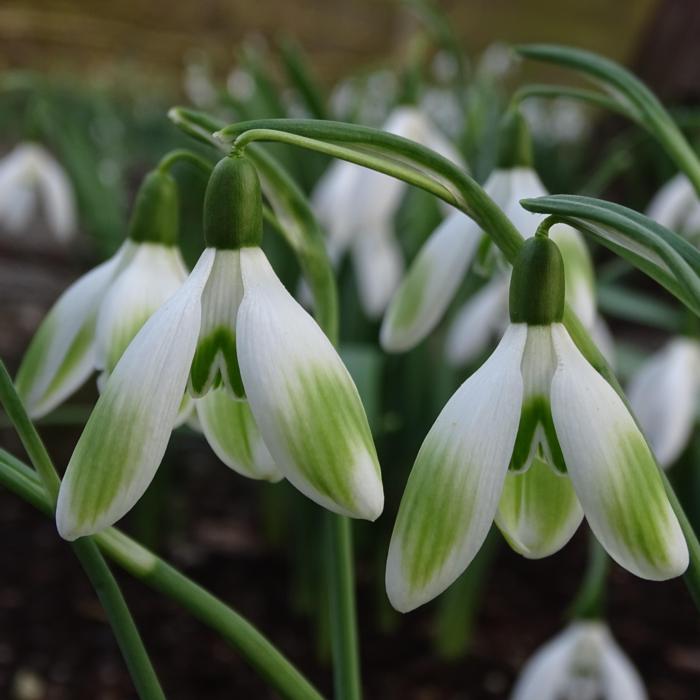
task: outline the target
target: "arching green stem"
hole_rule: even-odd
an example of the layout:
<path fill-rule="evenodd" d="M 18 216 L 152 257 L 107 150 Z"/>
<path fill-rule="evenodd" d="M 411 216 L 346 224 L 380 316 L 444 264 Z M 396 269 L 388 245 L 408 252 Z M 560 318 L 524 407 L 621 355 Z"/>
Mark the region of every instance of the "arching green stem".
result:
<path fill-rule="evenodd" d="M 186 162 L 194 166 L 208 177 L 213 169 L 213 164 L 208 161 L 204 158 L 186 149 L 176 149 L 166 154 L 159 162 L 157 168 L 162 171 L 170 171 L 175 164 L 182 162 Z"/>

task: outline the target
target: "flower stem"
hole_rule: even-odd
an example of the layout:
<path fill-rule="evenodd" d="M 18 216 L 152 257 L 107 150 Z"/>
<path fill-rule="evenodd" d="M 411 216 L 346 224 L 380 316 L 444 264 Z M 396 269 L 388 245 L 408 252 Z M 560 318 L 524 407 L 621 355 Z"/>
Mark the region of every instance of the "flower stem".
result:
<path fill-rule="evenodd" d="M 593 619 L 600 618 L 603 613 L 606 582 L 610 561 L 608 555 L 595 537 L 591 532 L 589 546 L 589 558 L 584 578 L 571 608 L 571 616 L 576 619 Z"/>
<path fill-rule="evenodd" d="M 94 542 L 89 538 L 84 538 L 70 544 L 96 592 L 105 611 L 139 696 L 143 700 L 164 700 L 165 697 L 140 635 L 117 583 Z M 54 512 L 60 484 L 60 480 L 47 451 L 16 392 L 12 381 L 4 363 L 0 360 L 0 400 L 15 428 L 40 478 L 51 513 Z"/>
<path fill-rule="evenodd" d="M 159 171 L 168 172 L 176 163 L 183 162 L 187 162 L 193 165 L 208 177 L 211 173 L 214 165 L 204 158 L 186 149 L 176 149 L 163 156 L 157 166 Z"/>
<path fill-rule="evenodd" d="M 327 553 L 326 560 L 329 591 L 331 640 L 334 665 L 334 687 L 336 700 L 358 700 L 362 697 L 355 595 L 355 582 L 353 556 L 352 529 L 351 519 L 328 512 L 326 516 L 327 541 Z"/>
<path fill-rule="evenodd" d="M 115 528 L 108 528 L 91 538 L 110 559 L 151 588 L 169 597 L 179 603 L 194 616 L 219 634 L 243 655 L 246 660 L 260 673 L 281 696 L 293 700 L 322 700 L 322 696 L 280 652 L 251 624 L 224 603 L 153 553 Z M 36 473 L 19 460 L 0 448 L 0 482 L 50 517 L 53 511 Z"/>

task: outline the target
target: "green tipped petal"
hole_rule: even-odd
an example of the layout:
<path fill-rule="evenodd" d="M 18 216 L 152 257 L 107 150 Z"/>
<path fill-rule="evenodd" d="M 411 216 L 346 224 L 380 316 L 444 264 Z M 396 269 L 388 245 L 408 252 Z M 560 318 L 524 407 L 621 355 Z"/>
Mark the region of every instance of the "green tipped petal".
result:
<path fill-rule="evenodd" d="M 551 403 L 554 423 L 570 477 L 591 529 L 613 559 L 636 575 L 650 580 L 663 580 L 681 575 L 688 566 L 688 548 L 676 517 L 667 498 L 659 472 L 648 446 L 621 398 L 584 358 L 562 325 L 553 326 L 552 333 L 558 364 L 552 383 Z"/>
<path fill-rule="evenodd" d="M 97 532 L 112 524 L 130 510 L 149 485 L 161 461 L 180 411 L 201 317 L 201 294 L 213 260 L 205 252 L 190 277 L 177 293 L 148 320 L 129 346 L 109 378 L 72 455 L 59 493 L 56 517 L 59 534 L 69 540 Z"/>
<path fill-rule="evenodd" d="M 481 237 L 479 227 L 462 212 L 454 212 L 446 218 L 430 237 L 417 256 L 391 302 L 384 318 L 381 331 L 381 341 L 383 348 L 393 353 L 408 350 L 426 337 L 440 321 L 457 290 L 469 265 L 475 256 Z"/>
<path fill-rule="evenodd" d="M 246 248 L 241 250 L 241 268 L 245 292 L 237 319 L 238 355 L 243 380 L 251 409 L 264 441 L 284 476 L 301 491 L 324 507 L 341 514 L 375 520 L 383 509 L 383 491 L 376 453 L 365 413 L 355 385 L 333 346 L 315 322 L 291 296 L 280 282 L 260 249 Z"/>
<path fill-rule="evenodd" d="M 236 344 L 236 318 L 243 294 L 240 267 L 240 254 L 238 250 L 228 250 L 208 249 L 214 260 L 211 272 L 202 297 L 202 319 L 199 337 L 190 375 L 189 388 L 192 395 L 196 397 L 204 396 L 210 389 L 223 386 L 235 397 L 243 398 L 245 394 L 238 364 Z"/>
<path fill-rule="evenodd" d="M 555 473 L 545 462 L 536 458 L 529 469 L 521 474 L 508 473 L 505 481 L 496 519 L 496 523 L 510 545 L 515 551 L 528 558 L 543 558 L 561 549 L 571 538 L 581 523 L 583 512 L 574 492 L 570 479 L 563 475 Z"/>
<path fill-rule="evenodd" d="M 38 418 L 48 413 L 65 400 L 86 381 L 95 368 L 95 331 L 98 309 L 111 282 L 133 252 L 133 244 L 127 243 L 110 259 L 79 279 L 63 293 L 42 323 L 33 339 L 21 364 L 16 380 L 16 387 L 31 417 Z"/>
<path fill-rule="evenodd" d="M 480 548 L 493 522 L 516 435 L 523 389 L 520 367 L 526 336 L 525 326 L 511 326 L 488 361 L 460 387 L 441 412 L 422 445 L 405 489 L 389 548 L 386 573 L 386 586 L 390 603 L 402 613 L 411 610 L 430 600 L 446 589 L 467 567 Z"/>
<path fill-rule="evenodd" d="M 243 476 L 275 482 L 284 477 L 275 464 L 263 441 L 247 402 L 235 399 L 224 389 L 211 390 L 205 397 L 196 400 L 197 414 L 202 431 L 213 450 L 226 465 Z"/>

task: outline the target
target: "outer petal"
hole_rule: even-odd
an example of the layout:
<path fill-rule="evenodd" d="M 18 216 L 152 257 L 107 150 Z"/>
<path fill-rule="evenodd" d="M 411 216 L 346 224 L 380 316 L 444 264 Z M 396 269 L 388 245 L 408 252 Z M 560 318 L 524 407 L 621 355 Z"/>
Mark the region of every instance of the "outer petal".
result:
<path fill-rule="evenodd" d="M 553 419 L 570 477 L 592 530 L 613 559 L 636 575 L 653 580 L 664 580 L 681 574 L 688 566 L 688 549 L 676 517 L 665 493 L 661 478 L 648 446 L 620 397 L 583 357 L 561 324 L 552 326 L 552 335 L 559 363 L 552 382 L 552 405 Z"/>
<path fill-rule="evenodd" d="M 456 315 L 450 326 L 446 339 L 445 352 L 447 361 L 454 366 L 463 366 L 475 360 L 488 349 L 494 338 L 508 323 L 508 294 L 509 284 L 507 275 L 498 275 L 466 302 Z"/>
<path fill-rule="evenodd" d="M 244 385 L 251 409 L 264 441 L 281 471 L 299 490 L 326 508 L 341 514 L 375 520 L 383 509 L 383 492 L 379 467 L 367 419 L 355 385 L 333 346 L 315 322 L 284 288 L 259 248 L 243 248 L 241 252 L 241 268 L 245 293 L 237 318 L 238 357 Z"/>
<path fill-rule="evenodd" d="M 484 365 L 462 385 L 444 407 L 422 445 L 405 489 L 390 545 L 386 573 L 387 592 L 392 605 L 399 611 L 406 612 L 430 600 L 446 589 L 467 567 L 480 548 L 493 522 L 514 444 L 523 392 L 520 364 L 526 337 L 525 325 L 509 326 L 500 344 Z"/>
<path fill-rule="evenodd" d="M 594 326 L 596 319 L 596 304 L 594 270 L 590 254 L 581 234 L 573 228 L 565 224 L 555 224 L 550 230 L 550 237 L 558 246 L 562 255 L 564 264 L 566 291 L 566 299 L 586 328 L 590 330 Z"/>
<path fill-rule="evenodd" d="M 20 144 L 0 161 L 0 218 L 4 227 L 13 233 L 18 232 L 27 225 L 36 204 L 36 195 L 32 185 L 30 172 L 31 166 L 31 147 L 26 144 Z"/>
<path fill-rule="evenodd" d="M 530 213 L 519 204 L 521 199 L 540 197 L 549 194 L 534 170 L 528 167 L 517 167 L 509 170 L 510 178 L 510 189 L 504 202 L 497 202 L 514 225 L 525 238 L 533 236 L 539 223 L 544 219 L 545 215 Z"/>
<path fill-rule="evenodd" d="M 114 277 L 133 253 L 133 245 L 127 241 L 111 259 L 100 265 L 76 281 L 63 293 L 40 326 L 26 353 L 16 379 L 17 390 L 33 418 L 41 417 L 61 403 L 86 381 L 94 369 L 95 361 L 95 326 L 99 306 Z"/>
<path fill-rule="evenodd" d="M 374 224 L 368 224 L 368 230 L 358 234 L 353 244 L 352 251 L 360 301 L 367 316 L 373 319 L 378 318 L 384 312 L 400 282 L 404 267 L 404 261 L 400 246 L 395 237 L 391 223 L 387 221 L 380 221 Z"/>
<path fill-rule="evenodd" d="M 603 681 L 603 695 L 606 700 L 647 700 L 647 694 L 641 677 L 636 669 L 606 628 L 605 633 L 605 643 L 601 660 L 601 673 Z"/>
<path fill-rule="evenodd" d="M 629 398 L 633 411 L 659 462 L 664 468 L 673 464 L 687 444 L 695 422 L 700 373 L 700 347 L 697 342 L 689 339 L 676 338 L 649 359 L 632 379 L 629 389 Z"/>
<path fill-rule="evenodd" d="M 213 255 L 205 251 L 189 278 L 176 294 L 149 319 L 133 340 L 117 365 L 95 407 L 72 455 L 59 494 L 56 517 L 59 533 L 67 540 L 94 533 L 112 524 L 130 510 L 149 485 L 162 459 L 179 412 L 195 348 L 201 315 L 201 294 L 212 265 Z"/>
<path fill-rule="evenodd" d="M 218 457 L 229 467 L 240 474 L 253 479 L 263 479 L 275 482 L 281 480 L 283 476 L 266 448 L 247 402 L 235 399 L 225 389 L 213 389 L 202 398 L 195 400 L 199 424 L 208 442 Z"/>
<path fill-rule="evenodd" d="M 381 330 L 381 343 L 385 350 L 398 353 L 412 348 L 427 336 L 442 318 L 447 307 L 453 298 L 477 250 L 481 237 L 478 225 L 463 213 L 457 211 L 448 216 L 430 237 L 417 256 L 393 298 L 385 315 Z"/>
<path fill-rule="evenodd" d="M 115 278 L 100 307 L 97 323 L 96 340 L 96 367 L 111 372 L 126 348 L 148 318 L 177 291 L 187 277 L 187 272 L 177 247 L 149 243 L 133 244 L 134 251 L 129 261 Z"/>
<path fill-rule="evenodd" d="M 551 555 L 560 549 L 569 541 L 580 525 L 583 513 L 570 480 L 565 476 L 557 473 L 540 459 L 535 458 L 531 467 L 524 473 L 507 473 L 496 519 L 496 523 L 511 547 L 517 552 L 528 558 L 541 558 Z"/>
<path fill-rule="evenodd" d="M 75 200 L 71 183 L 62 167 L 58 163 L 45 149 L 35 146 L 37 150 L 35 155 L 36 161 L 35 167 L 37 187 L 43 202 L 47 221 L 56 238 L 61 241 L 67 241 L 73 236 L 77 227 L 77 220 Z"/>
<path fill-rule="evenodd" d="M 540 648 L 525 665 L 510 696 L 510 700 L 558 700 L 562 698 L 561 692 L 567 681 L 570 659 L 579 636 L 578 625 L 572 625 Z"/>
<path fill-rule="evenodd" d="M 685 174 L 679 173 L 663 185 L 652 199 L 647 208 L 646 214 L 660 224 L 672 230 L 680 232 L 683 228 L 686 220 L 692 211 L 700 208 L 700 203 L 693 187 Z"/>

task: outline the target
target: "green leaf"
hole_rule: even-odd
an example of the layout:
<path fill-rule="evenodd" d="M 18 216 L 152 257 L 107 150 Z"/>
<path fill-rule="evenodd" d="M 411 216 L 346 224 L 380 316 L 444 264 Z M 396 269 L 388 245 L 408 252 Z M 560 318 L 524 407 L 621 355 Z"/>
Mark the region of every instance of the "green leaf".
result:
<path fill-rule="evenodd" d="M 642 214 L 621 205 L 588 197 L 569 195 L 555 195 L 534 199 L 521 200 L 522 206 L 529 211 L 552 215 L 559 221 L 566 223 L 581 231 L 590 235 L 600 243 L 627 260 L 658 282 L 694 312 L 700 315 L 700 253 L 682 238 Z"/>

